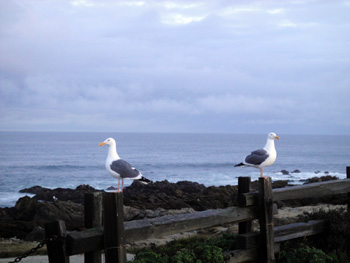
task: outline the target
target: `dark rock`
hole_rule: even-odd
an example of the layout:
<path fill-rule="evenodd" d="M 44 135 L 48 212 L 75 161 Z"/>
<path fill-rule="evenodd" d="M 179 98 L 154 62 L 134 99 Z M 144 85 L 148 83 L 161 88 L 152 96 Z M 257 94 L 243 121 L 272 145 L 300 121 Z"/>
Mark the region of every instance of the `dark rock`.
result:
<path fill-rule="evenodd" d="M 297 169 L 291 172 L 292 173 L 301 173 L 301 171 Z"/>
<path fill-rule="evenodd" d="M 37 194 L 41 192 L 45 189 L 46 189 L 48 188 L 44 188 L 40 186 L 34 186 L 32 187 L 23 189 L 18 192 L 22 193 L 26 193 Z"/>
<path fill-rule="evenodd" d="M 22 239 L 26 237 L 35 227 L 39 227 L 43 228 L 45 223 L 58 220 L 63 220 L 66 224 L 67 230 L 73 230 L 83 226 L 83 206 L 69 201 L 55 201 L 54 203 L 40 202 L 33 198 L 26 196 L 18 200 L 14 208 L 10 208 L 0 209 L 1 213 L 0 224 L 0 236 L 4 238 L 16 237 Z"/>
<path fill-rule="evenodd" d="M 182 191 L 190 194 L 193 193 L 199 192 L 204 190 L 207 188 L 202 184 L 200 184 L 196 182 L 186 181 L 180 181 L 175 184 L 179 187 L 179 189 Z"/>
<path fill-rule="evenodd" d="M 39 226 L 35 226 L 33 230 L 27 235 L 26 236 L 24 240 L 27 241 L 42 241 L 45 237 L 45 233 L 44 228 L 43 228 Z"/>
<path fill-rule="evenodd" d="M 141 209 L 155 209 L 157 208 L 172 209 L 193 208 L 195 210 L 200 211 L 208 209 L 223 208 L 234 204 L 236 197 L 237 187 L 232 186 L 210 187 L 206 188 L 203 184 L 195 183 L 197 182 L 182 181 L 175 183 L 170 183 L 166 180 L 157 182 L 146 184 L 148 185 L 141 184 L 137 181 L 134 181 L 130 187 L 124 189 L 124 203 L 125 205 Z"/>
<path fill-rule="evenodd" d="M 92 187 L 88 185 L 81 185 L 76 188 L 77 189 L 62 188 L 50 189 L 37 186 L 20 190 L 21 193 L 28 193 L 35 194 L 34 199 L 39 200 L 45 201 L 49 201 L 51 202 L 55 200 L 66 201 L 70 200 L 71 201 L 75 203 L 83 204 L 84 200 L 84 197 L 85 193 L 89 193 L 98 191 L 102 191 L 101 190 L 97 190 Z"/>
<path fill-rule="evenodd" d="M 309 179 L 308 178 L 304 184 L 306 184 L 320 182 L 335 180 L 338 180 L 339 178 L 335 176 L 327 175 L 328 176 L 317 177 L 313 177 Z"/>
<path fill-rule="evenodd" d="M 289 172 L 286 170 L 281 170 L 281 173 L 284 175 L 289 175 Z"/>
<path fill-rule="evenodd" d="M 278 181 L 274 181 L 272 184 L 272 188 L 274 189 L 275 188 L 281 188 L 285 187 L 289 185 L 288 181 L 284 180 L 276 180 Z"/>

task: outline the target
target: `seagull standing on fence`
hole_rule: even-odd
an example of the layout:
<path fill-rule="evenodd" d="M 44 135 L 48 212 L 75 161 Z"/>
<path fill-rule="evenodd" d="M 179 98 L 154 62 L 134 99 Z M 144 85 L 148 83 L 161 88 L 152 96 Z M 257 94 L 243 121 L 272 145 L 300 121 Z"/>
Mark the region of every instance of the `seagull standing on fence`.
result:
<path fill-rule="evenodd" d="M 265 147 L 254 151 L 249 155 L 245 157 L 244 161 L 240 163 L 235 165 L 235 167 L 242 166 L 259 168 L 261 177 L 265 177 L 263 175 L 263 167 L 265 167 L 271 165 L 275 162 L 277 155 L 274 142 L 275 139 L 279 140 L 280 138 L 274 133 L 269 133 L 267 137 L 267 141 Z"/>
<path fill-rule="evenodd" d="M 151 181 L 142 176 L 142 174 L 129 163 L 126 161 L 120 158 L 117 152 L 116 147 L 116 143 L 113 138 L 109 138 L 102 142 L 98 146 L 109 145 L 109 149 L 106 161 L 105 163 L 106 169 L 110 175 L 118 180 L 118 187 L 117 192 L 122 192 L 124 184 L 124 179 L 138 180 L 144 183 L 150 182 Z M 120 191 L 120 180 L 122 180 L 122 185 Z"/>

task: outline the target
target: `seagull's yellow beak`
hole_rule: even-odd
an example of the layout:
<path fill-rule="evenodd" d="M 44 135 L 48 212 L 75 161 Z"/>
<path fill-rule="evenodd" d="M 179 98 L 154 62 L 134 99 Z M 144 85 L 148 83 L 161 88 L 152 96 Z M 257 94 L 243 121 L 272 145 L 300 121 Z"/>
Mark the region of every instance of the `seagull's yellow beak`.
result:
<path fill-rule="evenodd" d="M 101 146 L 102 146 L 106 144 L 105 142 L 102 142 L 98 145 Z"/>
<path fill-rule="evenodd" d="M 278 140 L 281 138 L 277 136 L 274 138 Z M 101 145 L 100 144 L 100 146 L 101 146 Z"/>

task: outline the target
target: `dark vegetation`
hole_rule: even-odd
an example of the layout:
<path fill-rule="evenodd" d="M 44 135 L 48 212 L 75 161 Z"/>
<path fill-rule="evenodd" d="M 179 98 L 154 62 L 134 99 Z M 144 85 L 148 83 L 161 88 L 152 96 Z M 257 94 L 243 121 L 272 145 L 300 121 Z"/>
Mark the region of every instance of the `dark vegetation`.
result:
<path fill-rule="evenodd" d="M 339 209 L 337 210 L 326 211 L 322 210 L 317 212 L 305 213 L 302 219 L 304 221 L 322 219 L 326 220 L 328 224 L 326 231 L 318 235 L 308 237 L 301 240 L 299 239 L 282 243 L 281 251 L 277 258 L 277 263 L 319 263 L 326 263 L 330 262 L 335 263 L 341 263 L 350 262 L 350 214 L 344 209 Z"/>
<path fill-rule="evenodd" d="M 220 263 L 225 262 L 224 252 L 236 249 L 237 245 L 237 236 L 233 234 L 224 234 L 220 237 L 216 238 L 201 238 L 197 237 L 170 242 L 164 246 L 145 249 L 137 251 L 136 258 L 132 263 L 203 263 L 207 262 L 216 263 Z"/>

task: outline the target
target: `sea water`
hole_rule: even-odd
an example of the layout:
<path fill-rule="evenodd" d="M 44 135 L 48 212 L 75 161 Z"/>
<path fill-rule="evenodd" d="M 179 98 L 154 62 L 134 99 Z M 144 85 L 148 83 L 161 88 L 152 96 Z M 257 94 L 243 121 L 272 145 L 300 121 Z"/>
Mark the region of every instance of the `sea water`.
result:
<path fill-rule="evenodd" d="M 120 157 L 128 161 L 146 177 L 153 181 L 167 180 L 172 183 L 184 180 L 193 181 L 209 186 L 213 185 L 217 186 L 230 184 L 235 185 L 239 176 L 250 176 L 254 180 L 258 179 L 260 173 L 258 169 L 252 168 L 234 167 L 234 165 L 242 161 L 245 156 L 255 149 L 261 148 L 265 145 L 267 134 L 248 134 L 244 135 L 228 134 L 120 133 L 36 132 L 0 132 L 0 207 L 13 206 L 18 199 L 26 194 L 20 194 L 19 190 L 37 185 L 49 188 L 75 188 L 84 183 L 98 189 L 105 189 L 111 186 L 117 187 L 117 180 L 108 175 L 104 165 L 108 150 L 108 146 L 99 147 L 99 143 L 110 137 L 116 138 L 117 148 Z M 264 175 L 269 176 L 274 180 L 288 180 L 294 184 L 300 184 L 305 180 L 315 176 L 332 175 L 342 178 L 346 177 L 346 166 L 350 166 L 350 136 L 302 135 L 290 135 L 278 134 L 281 139 L 275 142 L 277 153 L 277 159 L 274 165 L 264 168 Z M 291 173 L 284 176 L 280 171 L 284 169 L 290 172 L 298 169 L 301 173 Z M 125 180 L 125 187 L 133 181 Z"/>

